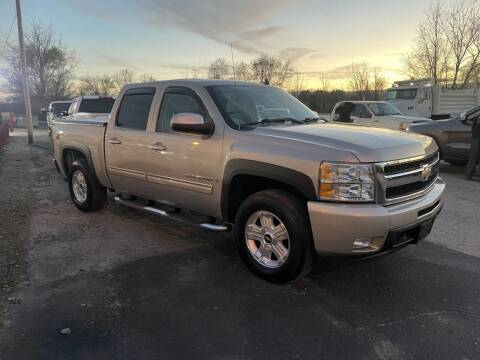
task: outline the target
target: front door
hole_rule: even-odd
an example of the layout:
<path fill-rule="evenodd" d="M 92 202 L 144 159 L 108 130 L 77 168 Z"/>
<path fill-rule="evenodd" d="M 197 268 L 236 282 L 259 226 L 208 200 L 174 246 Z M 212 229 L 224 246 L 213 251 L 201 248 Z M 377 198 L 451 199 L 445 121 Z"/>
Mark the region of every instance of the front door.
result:
<path fill-rule="evenodd" d="M 183 87 L 170 87 L 165 90 L 156 121 L 155 125 L 148 134 L 149 154 L 145 159 L 147 163 L 147 177 L 151 194 L 150 199 L 166 202 L 179 207 L 196 211 L 214 216 L 218 211 L 217 206 L 219 202 L 221 186 L 218 180 L 222 166 L 223 121 L 216 121 L 214 133 L 210 136 L 172 131 L 170 123 L 173 116 L 179 113 L 193 113 L 202 115 L 206 121 L 214 121 L 204 102 L 196 92 L 189 88 Z M 218 201 L 214 201 L 215 196 Z"/>
<path fill-rule="evenodd" d="M 447 136 L 446 151 L 445 157 L 452 159 L 468 159 L 471 145 L 471 133 L 472 123 L 471 121 L 463 122 L 458 119 L 452 119 L 447 131 Z"/>
<path fill-rule="evenodd" d="M 417 97 L 418 99 L 416 102 L 416 108 L 415 110 L 416 116 L 429 118 L 431 117 L 432 97 L 432 87 L 426 87 L 428 88 L 423 88 L 419 90 Z"/>
<path fill-rule="evenodd" d="M 373 119 L 372 115 L 368 109 L 367 109 L 366 105 L 357 103 L 358 104 L 355 104 L 354 108 L 351 114 L 351 117 L 355 124 L 361 125 L 364 126 L 374 126 L 372 118 Z"/>
<path fill-rule="evenodd" d="M 126 91 L 123 96 L 114 121 L 110 121 L 107 129 L 105 143 L 105 152 L 107 169 L 111 184 L 118 191 L 140 196 L 146 196 L 146 181 L 145 158 L 150 155 L 147 143 L 146 129 L 155 92 L 155 88 L 134 88 Z"/>

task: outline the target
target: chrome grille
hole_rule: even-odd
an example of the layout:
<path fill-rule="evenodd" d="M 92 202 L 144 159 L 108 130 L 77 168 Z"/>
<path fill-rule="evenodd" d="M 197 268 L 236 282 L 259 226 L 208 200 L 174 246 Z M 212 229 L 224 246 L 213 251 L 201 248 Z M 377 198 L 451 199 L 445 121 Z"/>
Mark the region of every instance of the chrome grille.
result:
<path fill-rule="evenodd" d="M 432 187 L 438 177 L 439 169 L 439 153 L 437 152 L 423 156 L 384 163 L 376 164 L 377 178 L 379 185 L 378 197 L 379 203 L 386 204 L 391 204 L 411 199 L 422 195 Z"/>

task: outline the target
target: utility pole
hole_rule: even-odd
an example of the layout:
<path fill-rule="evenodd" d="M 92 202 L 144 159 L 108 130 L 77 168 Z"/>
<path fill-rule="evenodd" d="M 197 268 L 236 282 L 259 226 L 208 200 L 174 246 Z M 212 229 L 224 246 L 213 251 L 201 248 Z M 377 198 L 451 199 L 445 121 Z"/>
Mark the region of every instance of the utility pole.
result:
<path fill-rule="evenodd" d="M 20 0 L 16 0 L 17 23 L 18 27 L 18 32 L 20 52 L 21 67 L 23 82 L 23 87 L 25 106 L 25 112 L 27 124 L 28 138 L 28 143 L 29 145 L 33 144 L 33 127 L 31 106 L 30 97 L 26 67 L 26 58 L 24 40 L 22 18 Z"/>

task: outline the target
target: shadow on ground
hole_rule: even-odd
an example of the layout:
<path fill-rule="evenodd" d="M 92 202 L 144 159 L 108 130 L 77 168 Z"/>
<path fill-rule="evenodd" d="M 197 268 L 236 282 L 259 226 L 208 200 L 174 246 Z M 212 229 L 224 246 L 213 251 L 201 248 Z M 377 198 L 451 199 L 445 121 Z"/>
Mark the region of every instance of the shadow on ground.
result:
<path fill-rule="evenodd" d="M 233 248 L 226 252 L 224 247 L 208 246 L 140 259 L 117 267 L 108 272 L 84 273 L 35 290 L 39 297 L 24 305 L 24 311 L 16 317 L 14 334 L 3 359 L 130 359 L 134 358 L 257 359 L 273 358 L 290 359 L 315 359 L 320 354 L 329 354 L 328 358 L 351 358 L 353 354 L 364 354 L 366 358 L 441 358 L 448 354 L 450 358 L 473 358 L 477 355 L 480 324 L 480 290 L 478 284 L 480 269 L 477 259 L 438 247 L 432 244 L 425 243 L 388 256 L 365 262 L 339 266 L 316 264 L 313 274 L 301 282 L 287 286 L 271 285 L 255 278 L 236 259 Z M 71 328 L 72 335 L 60 335 L 60 329 Z"/>

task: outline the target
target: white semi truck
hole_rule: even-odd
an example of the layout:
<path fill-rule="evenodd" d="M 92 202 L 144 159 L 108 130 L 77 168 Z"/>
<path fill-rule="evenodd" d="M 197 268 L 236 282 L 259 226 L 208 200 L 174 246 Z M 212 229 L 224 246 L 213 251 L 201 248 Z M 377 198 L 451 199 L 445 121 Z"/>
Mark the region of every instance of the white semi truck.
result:
<path fill-rule="evenodd" d="M 460 114 L 476 106 L 480 105 L 480 92 L 478 88 L 458 89 L 453 90 L 449 89 L 445 89 L 438 85 L 433 85 L 433 79 L 421 79 L 417 80 L 396 81 L 391 88 L 387 89 L 383 100 L 389 102 L 399 109 L 406 115 L 418 117 L 427 117 L 433 119 L 441 119 Z"/>

